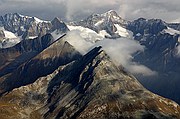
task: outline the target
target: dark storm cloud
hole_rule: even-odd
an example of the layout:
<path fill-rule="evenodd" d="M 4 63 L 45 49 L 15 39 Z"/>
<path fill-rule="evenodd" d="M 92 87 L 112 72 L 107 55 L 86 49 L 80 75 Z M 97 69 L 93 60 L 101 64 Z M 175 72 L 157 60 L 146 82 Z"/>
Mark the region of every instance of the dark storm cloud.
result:
<path fill-rule="evenodd" d="M 93 13 L 102 13 L 107 11 L 111 9 L 116 10 L 122 17 L 127 19 L 130 20 L 137 19 L 138 17 L 153 18 L 160 18 L 165 20 L 169 22 L 173 21 L 180 22 L 180 9 L 179 4 L 180 6 L 180 1 L 178 0 L 158 0 L 154 1 L 150 0 L 0 0 L 0 14 L 3 15 L 3 14 L 11 12 L 11 13 L 18 12 L 25 15 L 36 16 L 40 17 L 41 18 L 50 20 L 51 19 L 56 16 L 60 17 L 64 20 L 75 20 L 84 18 Z"/>

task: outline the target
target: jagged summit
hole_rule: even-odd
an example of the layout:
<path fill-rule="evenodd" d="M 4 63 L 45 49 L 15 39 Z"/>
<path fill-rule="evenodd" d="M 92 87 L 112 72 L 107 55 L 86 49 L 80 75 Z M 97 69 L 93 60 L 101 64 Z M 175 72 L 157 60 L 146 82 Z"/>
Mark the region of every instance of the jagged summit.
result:
<path fill-rule="evenodd" d="M 157 34 L 162 31 L 162 30 L 167 29 L 167 23 L 160 19 L 150 19 L 140 18 L 138 19 L 133 21 L 128 24 L 127 27 L 129 29 L 132 31 L 136 31 L 135 35 L 136 34 L 139 33 L 143 35 L 146 34 Z"/>
<path fill-rule="evenodd" d="M 51 21 L 52 23 L 57 22 L 63 22 L 62 19 L 61 21 L 59 17 L 56 17 Z"/>
<path fill-rule="evenodd" d="M 117 23 L 126 24 L 127 22 L 127 21 L 120 17 L 117 12 L 113 10 L 110 10 L 102 14 L 101 15 L 106 17 L 111 20 L 113 21 L 111 22 Z"/>
<path fill-rule="evenodd" d="M 119 24 L 123 24 L 121 25 L 126 24 L 127 24 L 127 21 L 123 19 L 118 15 L 116 11 L 112 10 L 106 12 L 105 13 L 99 14 L 93 14 L 86 18 L 86 19 L 80 21 L 88 22 L 88 20 L 91 24 L 92 25 L 98 26 L 99 25 L 103 23 L 104 22 L 113 22 L 115 25 L 115 23 Z"/>
<path fill-rule="evenodd" d="M 52 25 L 51 31 L 58 30 L 59 32 L 63 32 L 64 33 L 68 31 L 69 31 L 69 30 L 65 23 L 61 20 L 59 19 L 61 18 L 56 17 L 51 21 Z"/>
<path fill-rule="evenodd" d="M 126 30 L 124 29 L 128 22 L 129 21 L 127 21 L 123 19 L 119 16 L 118 15 L 115 11 L 111 10 L 107 12 L 102 14 L 93 14 L 84 19 L 80 21 L 70 23 L 72 24 L 70 25 L 78 26 L 82 26 L 86 28 L 88 28 L 98 33 L 102 32 L 102 31 L 104 32 L 105 31 L 107 35 L 106 36 L 106 37 L 111 38 L 118 38 L 122 36 L 117 32 L 126 32 Z"/>
<path fill-rule="evenodd" d="M 33 17 L 21 15 L 17 13 L 10 13 L 3 16 L 0 16 L 0 23 L 1 27 L 2 27 L 6 30 L 16 34 L 23 39 L 34 38 L 38 36 L 41 32 L 43 32 L 42 30 L 43 26 L 45 30 L 46 29 L 50 27 L 50 22 L 45 21 L 38 19 L 40 18 L 34 17 Z M 45 35 L 44 33 L 43 35 Z"/>
<path fill-rule="evenodd" d="M 1 19 L 5 20 L 4 21 L 4 22 L 8 22 L 10 20 L 18 20 L 19 19 L 24 20 L 31 21 L 31 20 L 36 22 L 37 23 L 46 22 L 50 22 L 48 21 L 42 20 L 38 18 L 33 16 L 33 17 L 25 15 L 24 15 L 17 13 L 8 13 L 3 16 L 1 16 Z"/>
<path fill-rule="evenodd" d="M 29 39 L 33 39 L 39 37 L 41 37 L 47 33 L 51 33 L 56 30 L 58 30 L 58 33 L 62 33 L 62 34 L 67 32 L 68 30 L 68 29 L 65 23 L 60 20 L 58 19 L 60 18 L 55 18 L 55 19 L 51 21 L 46 21 L 38 19 L 40 18 L 34 17 L 33 17 L 21 15 L 17 13 L 10 13 L 3 16 L 0 16 L 0 25 L 3 29 L 13 33 L 14 35 L 15 33 L 17 37 L 22 40 Z M 17 44 L 19 42 L 15 42 L 14 39 L 7 40 L 7 39 L 2 42 L 2 44 L 0 41 L 0 47 L 4 48 L 11 47 Z M 3 45 L 6 44 L 8 45 Z"/>

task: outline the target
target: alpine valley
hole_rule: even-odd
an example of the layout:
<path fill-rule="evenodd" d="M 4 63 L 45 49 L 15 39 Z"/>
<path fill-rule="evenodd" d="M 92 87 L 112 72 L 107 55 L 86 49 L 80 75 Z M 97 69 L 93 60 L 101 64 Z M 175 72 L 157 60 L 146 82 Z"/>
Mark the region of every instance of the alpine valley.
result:
<path fill-rule="evenodd" d="M 60 18 L 55 18 L 51 21 L 45 21 L 35 17 L 26 16 L 16 13 L 10 13 L 0 17 L 0 119 L 93 119 L 180 119 L 180 61 L 180 23 L 167 23 L 160 19 L 146 19 L 142 18 L 132 21 L 128 21 L 122 18 L 114 11 L 112 10 L 102 14 L 93 14 L 84 19 L 79 21 L 65 22 L 61 21 Z"/>

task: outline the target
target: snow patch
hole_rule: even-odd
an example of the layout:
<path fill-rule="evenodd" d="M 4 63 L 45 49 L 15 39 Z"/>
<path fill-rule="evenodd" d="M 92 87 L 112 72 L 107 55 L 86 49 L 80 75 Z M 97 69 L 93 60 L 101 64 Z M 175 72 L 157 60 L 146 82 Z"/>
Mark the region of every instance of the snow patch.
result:
<path fill-rule="evenodd" d="M 3 29 L 5 28 L 1 28 L 1 31 L 2 29 L 5 35 L 5 38 L 1 39 L 0 42 L 0 48 L 8 48 L 13 46 L 17 44 L 22 40 L 13 33 L 9 31 L 5 30 Z"/>
<path fill-rule="evenodd" d="M 177 52 L 176 53 L 177 57 L 180 57 L 180 46 L 179 44 L 176 48 Z"/>
<path fill-rule="evenodd" d="M 25 16 L 20 14 L 18 15 L 23 18 L 30 19 L 34 18 L 34 19 L 37 24 L 40 23 L 44 22 L 47 23 L 51 21 L 48 21 L 42 20 L 36 17 Z"/>
<path fill-rule="evenodd" d="M 180 43 L 180 35 L 178 38 L 178 42 Z"/>
<path fill-rule="evenodd" d="M 106 36 L 111 37 L 110 34 L 108 34 L 105 30 L 101 30 L 99 33 L 100 36 L 105 37 Z"/>
<path fill-rule="evenodd" d="M 94 25 L 97 26 L 101 25 L 104 21 L 104 19 L 103 19 L 99 21 Z"/>
<path fill-rule="evenodd" d="M 34 17 L 35 21 L 38 23 L 43 22 L 43 20 L 38 19 L 40 18 Z"/>
<path fill-rule="evenodd" d="M 36 17 L 34 17 L 34 18 L 37 24 L 38 23 L 42 23 L 43 22 L 48 23 L 50 21 L 45 21 L 40 19 Z"/>
<path fill-rule="evenodd" d="M 120 36 L 128 38 L 132 38 L 133 34 L 132 36 L 133 33 L 124 28 L 118 24 L 114 24 L 117 29 L 118 30 L 114 33 L 118 33 Z"/>
<path fill-rule="evenodd" d="M 30 36 L 27 38 L 32 39 L 37 38 L 39 36 Z"/>
<path fill-rule="evenodd" d="M 169 27 L 163 31 L 165 31 L 165 33 L 169 33 L 171 35 L 180 34 L 180 31 L 176 30 L 172 28 Z"/>
<path fill-rule="evenodd" d="M 5 37 L 11 39 L 17 38 L 15 34 L 9 31 L 4 30 Z"/>
<path fill-rule="evenodd" d="M 137 33 L 136 36 L 138 36 L 138 37 L 142 35 L 139 33 Z"/>

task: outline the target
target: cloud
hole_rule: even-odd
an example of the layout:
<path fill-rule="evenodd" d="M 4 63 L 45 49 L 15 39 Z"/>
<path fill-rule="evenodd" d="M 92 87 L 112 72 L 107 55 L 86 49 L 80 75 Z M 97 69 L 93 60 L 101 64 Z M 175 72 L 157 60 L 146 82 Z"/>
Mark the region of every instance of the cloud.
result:
<path fill-rule="evenodd" d="M 156 74 L 156 72 L 143 65 L 133 62 L 133 54 L 139 52 L 143 52 L 144 48 L 144 47 L 134 40 L 126 39 L 128 38 L 110 39 L 106 39 L 93 43 L 83 39 L 85 38 L 81 37 L 80 32 L 77 30 L 73 30 L 68 33 L 66 39 L 69 43 L 75 47 L 78 51 L 84 55 L 85 54 L 93 48 L 98 46 L 102 46 L 102 49 L 110 56 L 114 63 L 118 65 L 118 66 L 121 65 L 126 68 L 125 69 L 134 74 L 140 74 L 144 76 L 151 76 Z"/>
<path fill-rule="evenodd" d="M 173 23 L 180 23 L 180 17 L 171 21 Z"/>
<path fill-rule="evenodd" d="M 179 6 L 180 2 L 179 0 L 170 0 L 172 1 L 166 0 L 151 1 L 149 0 L 126 0 L 125 2 L 124 0 L 119 10 L 119 14 L 123 16 L 123 17 L 131 20 L 139 17 L 150 18 L 159 18 L 164 20 L 168 22 L 171 22 L 178 19 L 180 10 Z M 180 22 L 179 20 L 178 22 Z"/>
<path fill-rule="evenodd" d="M 97 0 L 0 0 L 0 7 L 1 15 L 11 12 L 18 12 L 25 15 L 37 16 L 41 18 L 46 20 L 50 20 L 57 16 L 63 19 L 64 20 L 79 20 L 84 18 L 88 16 L 93 13 L 102 13 L 112 9 L 117 11 L 119 15 L 128 20 L 133 20 L 139 18 L 137 17 L 154 18 L 160 18 L 165 20 L 166 21 L 171 22 L 175 21 L 176 22 L 180 22 L 179 20 L 180 6 L 179 8 L 180 1 L 178 0 L 160 0 L 156 1 L 146 0 Z"/>
<path fill-rule="evenodd" d="M 106 52 L 112 59 L 117 65 L 121 65 L 126 68 L 125 69 L 134 74 L 140 74 L 144 76 L 149 76 L 156 75 L 156 72 L 143 65 L 137 63 L 133 61 L 133 54 L 139 52 L 143 52 L 144 50 L 144 46 L 140 45 L 139 43 L 134 40 L 129 39 L 125 38 L 120 38 L 115 40 L 109 39 L 104 39 L 104 40 L 97 43 L 96 46 L 102 46 L 103 50 L 107 51 Z"/>
<path fill-rule="evenodd" d="M 141 74 L 139 75 L 146 76 L 154 76 L 158 74 L 156 71 L 153 71 L 147 67 L 143 65 L 135 63 L 136 62 L 131 62 L 133 63 L 129 65 L 128 63 L 127 66 L 127 70 L 132 73 L 137 75 Z"/>
<path fill-rule="evenodd" d="M 67 41 L 73 46 L 74 46 L 76 50 L 78 50 L 81 54 L 85 55 L 94 44 L 85 40 L 85 39 L 80 36 L 80 31 L 76 30 L 75 30 L 68 32 L 65 39 Z"/>

